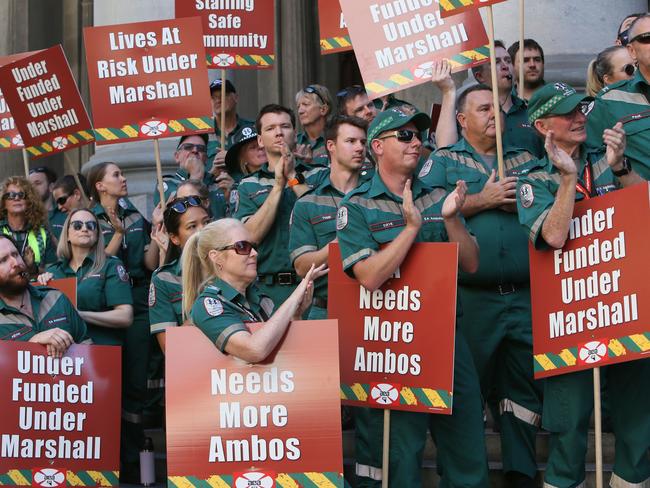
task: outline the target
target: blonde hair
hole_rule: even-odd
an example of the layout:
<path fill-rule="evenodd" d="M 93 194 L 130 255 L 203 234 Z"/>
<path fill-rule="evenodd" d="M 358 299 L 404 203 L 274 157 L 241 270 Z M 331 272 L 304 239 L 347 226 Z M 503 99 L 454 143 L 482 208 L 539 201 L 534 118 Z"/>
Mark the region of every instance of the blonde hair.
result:
<path fill-rule="evenodd" d="M 88 212 L 93 218 L 97 226 L 97 240 L 94 247 L 89 254 L 93 260 L 93 265 L 86 274 L 85 276 L 100 273 L 103 268 L 106 261 L 106 254 L 104 248 L 104 238 L 96 215 L 90 210 L 86 208 L 81 208 L 70 211 L 66 219 L 59 239 L 56 252 L 58 259 L 72 260 L 72 247 L 68 239 L 68 230 L 72 217 L 77 213 L 83 211 Z"/>
<path fill-rule="evenodd" d="M 588 95 L 594 97 L 604 88 L 605 84 L 604 76 L 611 75 L 614 68 L 612 64 L 612 58 L 614 54 L 620 50 L 625 50 L 628 48 L 621 46 L 611 46 L 598 54 L 596 58 L 591 61 L 588 67 L 587 74 L 586 91 Z"/>
<path fill-rule="evenodd" d="M 183 296 L 182 303 L 183 312 L 189 317 L 192 306 L 207 284 L 217 276 L 216 269 L 207 254 L 212 250 L 230 245 L 230 231 L 235 228 L 243 228 L 244 224 L 239 220 L 231 218 L 225 218 L 210 223 L 190 237 L 184 247 L 181 258 Z"/>

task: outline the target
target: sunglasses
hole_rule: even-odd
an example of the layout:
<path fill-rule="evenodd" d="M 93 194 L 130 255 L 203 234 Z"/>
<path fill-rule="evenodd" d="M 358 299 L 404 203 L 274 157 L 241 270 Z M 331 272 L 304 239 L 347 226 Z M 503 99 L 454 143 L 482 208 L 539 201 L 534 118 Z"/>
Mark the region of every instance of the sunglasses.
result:
<path fill-rule="evenodd" d="M 633 76 L 636 71 L 636 69 L 635 65 L 631 64 L 627 64 L 623 66 L 622 70 L 625 74 L 629 76 Z"/>
<path fill-rule="evenodd" d="M 49 170 L 45 167 L 37 167 L 29 170 L 29 175 L 31 175 L 37 173 L 47 173 L 48 171 Z"/>
<path fill-rule="evenodd" d="M 348 87 L 341 90 L 336 94 L 337 98 L 342 98 L 353 97 L 361 94 L 365 94 L 366 92 L 365 88 L 359 85 L 355 85 Z"/>
<path fill-rule="evenodd" d="M 186 212 L 188 208 L 193 207 L 198 207 L 202 206 L 201 198 L 193 196 L 189 196 L 182 199 L 178 199 L 171 202 L 170 203 L 165 211 L 173 211 L 179 214 L 182 214 Z"/>
<path fill-rule="evenodd" d="M 180 145 L 178 149 L 183 150 L 190 152 L 196 149 L 197 152 L 202 153 L 207 153 L 207 146 L 202 144 L 201 144 L 184 143 Z"/>
<path fill-rule="evenodd" d="M 310 85 L 303 89 L 304 93 L 315 94 L 320 100 L 322 105 L 326 105 L 326 103 L 321 95 L 315 87 L 311 85 Z"/>
<path fill-rule="evenodd" d="M 10 200 L 21 200 L 25 199 L 26 195 L 26 193 L 21 191 L 19 192 L 8 192 L 3 195 L 3 199 Z"/>
<path fill-rule="evenodd" d="M 622 46 L 626 46 L 629 42 L 629 29 L 627 29 L 618 34 L 618 38 L 621 43 Z"/>
<path fill-rule="evenodd" d="M 71 196 L 69 193 L 68 195 L 62 196 L 57 199 L 56 200 L 56 204 L 61 206 L 65 204 L 70 197 Z"/>
<path fill-rule="evenodd" d="M 403 129 L 401 130 L 397 130 L 389 133 L 376 139 L 383 139 L 392 137 L 396 137 L 398 141 L 406 143 L 410 143 L 414 137 L 421 141 L 421 136 L 419 132 L 407 129 Z"/>
<path fill-rule="evenodd" d="M 250 255 L 253 249 L 257 250 L 256 246 L 252 243 L 248 241 L 238 241 L 230 245 L 216 249 L 218 251 L 229 250 L 233 250 L 239 255 Z"/>
<path fill-rule="evenodd" d="M 643 44 L 650 44 L 650 32 L 646 32 L 641 34 L 640 34 L 631 39 L 630 39 L 629 43 L 636 42 Z"/>
<path fill-rule="evenodd" d="M 97 230 L 97 222 L 93 221 L 85 221 L 74 220 L 76 221 L 71 221 L 69 225 L 76 231 L 80 231 L 85 225 L 85 228 L 89 231 L 93 232 Z"/>

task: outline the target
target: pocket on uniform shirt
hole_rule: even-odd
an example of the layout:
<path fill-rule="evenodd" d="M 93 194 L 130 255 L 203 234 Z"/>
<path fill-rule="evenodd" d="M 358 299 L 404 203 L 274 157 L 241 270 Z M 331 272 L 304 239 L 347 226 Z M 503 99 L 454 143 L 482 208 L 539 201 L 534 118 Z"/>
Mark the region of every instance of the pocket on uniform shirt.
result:
<path fill-rule="evenodd" d="M 488 177 L 480 175 L 478 172 L 465 169 L 454 168 L 447 168 L 447 180 L 449 184 L 449 188 L 452 192 L 458 181 L 463 180 L 467 185 L 469 193 L 472 194 L 477 193 L 481 191 Z"/>

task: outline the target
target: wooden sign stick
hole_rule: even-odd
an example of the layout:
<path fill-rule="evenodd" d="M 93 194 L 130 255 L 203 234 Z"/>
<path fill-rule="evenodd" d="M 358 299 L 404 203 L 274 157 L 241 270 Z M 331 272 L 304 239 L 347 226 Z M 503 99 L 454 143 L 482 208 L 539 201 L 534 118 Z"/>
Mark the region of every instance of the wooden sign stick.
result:
<path fill-rule="evenodd" d="M 162 170 L 160 152 L 159 140 L 157 137 L 154 141 L 154 149 L 156 164 L 156 168 L 158 188 L 160 199 L 161 207 L 164 213 L 166 206 L 166 201 L 163 183 Z"/>
<path fill-rule="evenodd" d="M 24 164 L 25 178 L 29 178 L 29 155 L 25 147 L 22 150 L 23 162 Z"/>
<path fill-rule="evenodd" d="M 502 127 L 501 120 L 501 108 L 499 100 L 498 86 L 496 64 L 496 54 L 494 38 L 495 36 L 494 32 L 493 9 L 491 5 L 487 7 L 488 19 L 488 29 L 490 56 L 491 75 L 493 99 L 493 105 L 495 118 L 498 170 L 498 175 L 501 180 L 505 177 L 503 158 Z"/>
<path fill-rule="evenodd" d="M 222 68 L 221 73 L 221 81 L 222 79 L 221 88 L 221 106 L 220 129 L 220 135 L 221 133 L 220 142 L 220 150 L 225 150 L 225 143 L 226 135 L 225 126 L 226 114 L 225 110 L 226 96 L 226 70 Z"/>
<path fill-rule="evenodd" d="M 603 466 L 602 443 L 602 434 L 601 419 L 602 415 L 601 404 L 601 395 L 600 368 L 596 366 L 593 370 L 594 406 L 595 439 L 596 480 L 596 488 L 603 488 Z"/>
<path fill-rule="evenodd" d="M 523 101 L 525 92 L 524 81 L 524 60 L 525 18 L 525 0 L 519 0 L 520 19 L 520 23 L 519 50 L 518 54 L 519 60 L 519 96 Z"/>
<path fill-rule="evenodd" d="M 390 457 L 389 453 L 390 441 L 390 410 L 385 408 L 384 413 L 383 443 L 382 460 L 382 488 L 389 488 L 389 463 Z"/>

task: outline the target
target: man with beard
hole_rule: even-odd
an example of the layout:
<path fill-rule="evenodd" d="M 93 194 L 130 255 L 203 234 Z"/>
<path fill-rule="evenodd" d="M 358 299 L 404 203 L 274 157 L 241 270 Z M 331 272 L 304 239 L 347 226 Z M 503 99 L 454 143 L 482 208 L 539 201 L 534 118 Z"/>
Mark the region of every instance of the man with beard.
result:
<path fill-rule="evenodd" d="M 0 234 L 0 340 L 12 340 L 33 342 L 47 346 L 48 355 L 61 358 L 72 343 L 90 343 L 85 324 L 73 306 L 63 293 L 57 290 L 45 287 L 33 287 L 28 282 L 25 264 L 12 239 Z"/>
<path fill-rule="evenodd" d="M 377 109 L 372 101 L 370 100 L 364 87 L 359 85 L 354 85 L 345 88 L 337 92 L 338 111 L 340 115 L 351 117 L 357 117 L 365 120 L 369 125 L 377 114 Z"/>
<path fill-rule="evenodd" d="M 532 39 L 524 39 L 524 94 L 523 99 L 526 101 L 530 100 L 535 91 L 545 85 L 544 76 L 544 53 L 541 45 Z M 514 63 L 514 76 L 519 86 L 519 63 L 520 59 L 519 50 L 519 40 L 508 47 L 508 52 Z"/>

